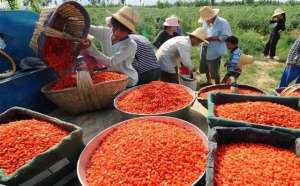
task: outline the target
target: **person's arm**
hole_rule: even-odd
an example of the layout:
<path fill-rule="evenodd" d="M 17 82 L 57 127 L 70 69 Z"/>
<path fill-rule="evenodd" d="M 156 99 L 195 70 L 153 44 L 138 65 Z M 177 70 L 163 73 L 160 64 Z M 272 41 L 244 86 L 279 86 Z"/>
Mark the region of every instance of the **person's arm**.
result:
<path fill-rule="evenodd" d="M 125 47 L 121 48 L 118 52 L 113 55 L 114 56 L 109 57 L 98 51 L 93 47 L 91 47 L 87 50 L 88 54 L 88 55 L 93 56 L 98 62 L 98 60 L 102 62 L 104 64 L 108 66 L 115 66 L 121 63 L 132 55 L 133 57 L 136 52 L 137 47 L 136 44 L 132 44 L 127 47 Z"/>
<path fill-rule="evenodd" d="M 285 31 L 286 27 L 285 26 L 285 21 L 284 20 L 280 20 L 278 24 L 279 24 L 279 27 L 278 32 L 280 33 L 284 31 Z"/>
<path fill-rule="evenodd" d="M 300 38 L 298 38 L 296 42 L 296 47 L 295 45 L 296 51 L 293 61 L 294 59 L 296 64 L 297 63 L 300 64 Z"/>
<path fill-rule="evenodd" d="M 211 41 L 225 41 L 227 37 L 231 36 L 232 34 L 230 26 L 228 22 L 224 22 L 223 24 L 222 22 L 221 33 L 219 35 L 215 36 L 208 37 L 206 40 Z"/>
<path fill-rule="evenodd" d="M 193 70 L 193 64 L 191 58 L 191 51 L 188 47 L 184 46 L 180 46 L 176 47 L 178 48 L 179 55 L 181 60 L 181 63 L 191 71 Z"/>
<path fill-rule="evenodd" d="M 108 27 L 101 26 L 97 26 L 91 25 L 90 27 L 89 34 L 93 36 L 98 40 L 101 42 L 102 41 L 106 38 L 104 37 L 107 37 L 107 33 L 111 32 L 110 31 L 110 28 Z"/>
<path fill-rule="evenodd" d="M 228 37 L 232 35 L 232 32 L 229 24 L 227 21 L 222 24 L 222 29 L 221 29 L 222 31 L 219 37 L 220 42 L 221 41 L 225 41 Z"/>
<path fill-rule="evenodd" d="M 156 38 L 155 39 L 153 43 L 154 46 L 158 49 L 162 44 L 161 45 L 162 37 L 163 32 L 160 32 Z"/>

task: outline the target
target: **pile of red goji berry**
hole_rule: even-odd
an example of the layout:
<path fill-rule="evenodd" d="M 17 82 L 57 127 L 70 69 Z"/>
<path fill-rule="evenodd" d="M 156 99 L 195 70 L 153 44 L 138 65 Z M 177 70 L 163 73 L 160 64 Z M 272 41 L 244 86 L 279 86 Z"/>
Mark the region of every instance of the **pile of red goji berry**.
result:
<path fill-rule="evenodd" d="M 180 186 L 185 185 L 190 185 L 200 177 L 204 173 L 207 161 L 207 155 L 208 151 L 206 142 L 196 133 L 190 129 L 176 125 L 175 121 L 158 119 L 137 119 L 139 120 L 129 121 L 125 124 L 118 127 L 103 140 L 91 156 L 87 166 L 86 175 L 87 181 L 89 186 L 126 185 L 176 185 Z"/>
<path fill-rule="evenodd" d="M 264 124 L 268 125 L 284 127 L 293 128 L 300 128 L 300 112 L 291 108 L 287 106 L 275 103 L 263 101 L 257 101 L 253 102 L 229 103 L 225 104 L 217 105 L 215 109 L 216 116 L 221 117 L 228 119 L 235 120 L 240 120 L 252 123 L 259 124 Z"/>
<path fill-rule="evenodd" d="M 24 165 L 38 155 L 46 151 L 50 148 L 59 143 L 63 138 L 70 133 L 48 122 L 32 119 L 27 120 L 23 120 L 11 122 L 4 124 L 0 124 L 0 169 L 4 170 L 4 173 L 8 175 L 14 173 L 18 169 Z"/>
<path fill-rule="evenodd" d="M 208 98 L 208 94 L 211 93 L 218 93 L 216 92 L 225 93 L 231 93 L 230 87 L 225 87 L 227 88 L 223 87 L 225 88 L 216 87 L 215 89 L 209 89 L 206 91 L 200 92 L 198 96 L 199 98 L 206 99 Z M 239 87 L 238 89 L 238 93 L 241 94 L 256 95 L 260 95 L 264 94 L 262 92 L 251 89 L 246 88 L 242 87 Z"/>
<path fill-rule="evenodd" d="M 193 97 L 187 90 L 178 84 L 168 83 L 160 81 L 154 81 L 150 83 L 142 86 L 121 96 L 117 103 L 118 108 L 124 111 L 132 113 L 143 114 L 156 114 L 175 111 L 179 109 L 183 108 L 188 105 L 192 101 Z"/>
<path fill-rule="evenodd" d="M 107 71 L 103 71 L 101 72 L 97 72 L 93 74 L 91 78 L 92 78 L 94 84 L 111 81 L 124 79 L 127 76 L 125 75 L 117 72 Z M 71 74 L 67 74 L 58 80 L 51 88 L 51 90 L 60 90 L 73 87 L 76 87 L 76 74 L 74 73 L 69 73 Z"/>
<path fill-rule="evenodd" d="M 70 73 L 74 67 L 75 65 L 75 52 L 72 45 L 72 42 L 68 40 L 64 39 L 57 38 L 51 37 L 47 37 L 45 42 L 44 53 L 44 58 L 47 64 L 56 72 L 57 72 L 60 77 L 63 77 L 66 73 Z"/>
<path fill-rule="evenodd" d="M 287 149 L 279 148 L 270 145 L 250 143 L 239 143 L 235 144 L 230 144 L 218 146 L 215 157 L 215 179 L 214 181 L 216 186 L 220 186 L 227 185 L 234 186 L 251 185 L 256 186 L 269 185 L 276 186 L 291 185 L 295 186 L 300 184 L 300 158 L 296 156 L 296 154 Z"/>

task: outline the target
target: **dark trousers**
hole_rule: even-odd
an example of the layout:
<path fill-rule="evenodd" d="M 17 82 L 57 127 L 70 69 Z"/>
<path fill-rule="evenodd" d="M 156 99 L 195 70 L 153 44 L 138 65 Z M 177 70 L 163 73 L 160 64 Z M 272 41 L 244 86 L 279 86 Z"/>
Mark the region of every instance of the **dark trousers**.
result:
<path fill-rule="evenodd" d="M 281 36 L 277 33 L 272 33 L 265 47 L 264 51 L 264 55 L 266 56 L 270 55 L 268 56 L 273 57 L 276 55 L 276 46 L 280 37 Z"/>
<path fill-rule="evenodd" d="M 161 76 L 160 80 L 166 82 L 173 83 L 177 83 L 179 82 L 178 78 L 178 74 L 176 73 L 170 73 L 163 71 L 161 71 Z"/>
<path fill-rule="evenodd" d="M 227 82 L 231 76 L 235 78 L 237 80 L 240 75 L 241 72 L 234 72 L 230 71 L 226 73 L 222 81 L 222 83 L 227 83 Z"/>
<path fill-rule="evenodd" d="M 152 69 L 154 70 L 150 70 L 139 75 L 139 80 L 138 85 L 146 84 L 147 83 L 151 83 L 149 82 L 159 80 L 160 76 L 160 69 Z"/>

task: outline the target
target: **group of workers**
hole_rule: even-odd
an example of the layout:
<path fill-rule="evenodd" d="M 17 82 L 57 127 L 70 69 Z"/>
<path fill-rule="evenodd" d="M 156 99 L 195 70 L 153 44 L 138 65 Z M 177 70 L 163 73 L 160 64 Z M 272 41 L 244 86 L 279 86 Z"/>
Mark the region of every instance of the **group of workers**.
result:
<path fill-rule="evenodd" d="M 200 73 L 205 73 L 207 78 L 207 84 L 213 84 L 226 83 L 230 77 L 238 78 L 241 72 L 240 66 L 238 65 L 241 59 L 241 51 L 238 46 L 238 38 L 233 35 L 229 23 L 223 18 L 218 16 L 219 10 L 207 6 L 201 7 L 199 11 L 200 15 L 199 22 L 201 22 L 202 26 L 189 33 L 185 36 L 180 36 L 181 29 L 179 19 L 175 16 L 168 17 L 163 24 L 164 30 L 160 32 L 152 44 L 148 39 L 141 35 L 137 34 L 136 27 L 139 21 L 139 16 L 133 8 L 125 6 L 110 16 L 106 18 L 106 26 L 91 26 L 89 35 L 90 34 L 101 43 L 102 51 L 98 51 L 95 47 L 91 46 L 83 51 L 84 54 L 94 57 L 97 62 L 104 64 L 111 70 L 119 71 L 128 75 L 128 87 L 144 84 L 159 79 L 167 82 L 178 83 L 178 72 L 186 77 L 191 77 L 192 72 L 195 71 L 191 58 L 192 52 L 192 47 L 197 47 L 201 45 L 201 54 Z M 270 40 L 266 45 L 265 54 L 274 58 L 274 43 L 276 49 L 276 44 L 279 38 L 278 35 L 272 33 Z M 221 57 L 226 54 L 228 48 L 230 52 L 229 60 L 224 64 L 227 68 L 227 73 L 221 82 L 220 73 L 219 73 L 221 61 Z M 280 14 L 272 15 L 279 18 L 274 20 L 282 20 L 284 12 Z M 281 22 L 277 23 L 282 25 L 276 30 L 281 33 L 284 29 Z M 154 51 L 153 44 L 158 50 Z"/>

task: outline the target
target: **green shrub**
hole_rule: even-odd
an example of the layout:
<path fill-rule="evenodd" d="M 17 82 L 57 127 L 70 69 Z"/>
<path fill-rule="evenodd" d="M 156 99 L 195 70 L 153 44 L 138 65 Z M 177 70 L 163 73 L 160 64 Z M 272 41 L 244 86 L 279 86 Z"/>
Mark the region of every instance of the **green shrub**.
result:
<path fill-rule="evenodd" d="M 290 48 L 295 40 L 295 38 L 294 38 L 287 33 L 285 31 L 284 34 L 282 34 L 280 39 L 277 45 L 276 55 L 279 56 L 279 57 L 281 61 L 285 61 L 287 57 L 288 53 L 290 49 Z"/>
<path fill-rule="evenodd" d="M 241 49 L 242 49 L 244 53 L 252 55 L 259 55 L 263 50 L 263 45 L 261 37 L 258 33 L 252 30 L 250 31 L 242 32 L 241 30 L 237 35 L 239 38 L 239 45 Z"/>

